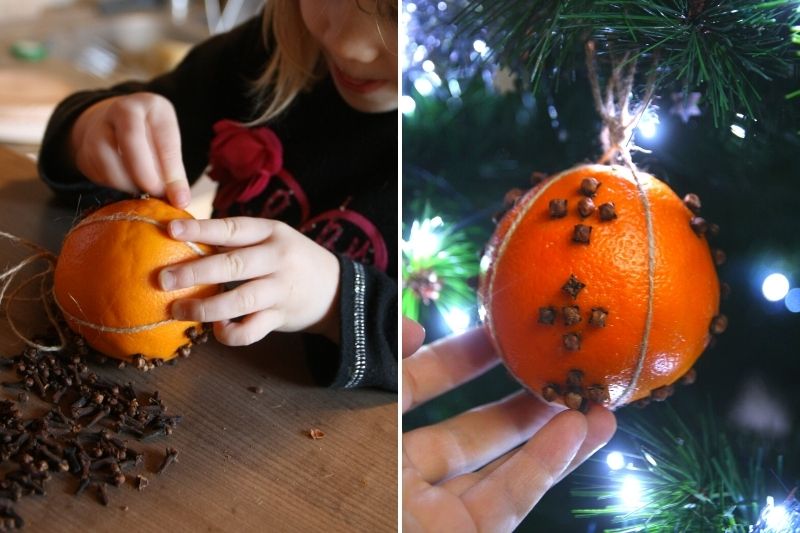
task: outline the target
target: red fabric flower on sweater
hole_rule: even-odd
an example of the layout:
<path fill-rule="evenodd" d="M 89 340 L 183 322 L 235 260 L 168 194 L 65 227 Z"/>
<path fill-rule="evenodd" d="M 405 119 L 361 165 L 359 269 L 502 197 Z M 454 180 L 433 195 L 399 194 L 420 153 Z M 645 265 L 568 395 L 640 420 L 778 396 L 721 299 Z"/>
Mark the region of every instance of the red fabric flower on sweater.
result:
<path fill-rule="evenodd" d="M 215 136 L 211 144 L 210 159 L 211 169 L 208 176 L 221 184 L 215 202 L 215 207 L 222 208 L 229 207 L 234 201 L 244 203 L 259 195 L 267 186 L 271 177 L 283 168 L 283 150 L 281 141 L 273 131 L 265 127 L 248 128 L 230 120 L 221 120 L 214 125 Z"/>

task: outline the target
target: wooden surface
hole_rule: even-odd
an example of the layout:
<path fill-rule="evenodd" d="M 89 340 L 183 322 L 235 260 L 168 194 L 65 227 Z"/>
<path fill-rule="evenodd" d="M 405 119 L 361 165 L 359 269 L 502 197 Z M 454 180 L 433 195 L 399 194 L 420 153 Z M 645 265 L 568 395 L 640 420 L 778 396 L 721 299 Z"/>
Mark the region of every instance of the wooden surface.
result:
<path fill-rule="evenodd" d="M 391 531 L 397 529 L 397 407 L 395 394 L 370 390 L 328 390 L 312 385 L 301 344 L 296 337 L 274 335 L 248 348 L 231 348 L 213 342 L 197 347 L 189 358 L 147 373 L 108 365 L 91 367 L 104 378 L 132 383 L 141 392 L 159 391 L 171 414 L 183 414 L 183 420 L 173 435 L 145 445 L 128 438 L 128 445 L 147 454 L 145 463 L 133 472 L 148 476 L 150 485 L 139 493 L 130 481 L 118 488 L 109 487 L 110 506 L 102 507 L 92 494 L 72 496 L 78 481 L 69 474 L 57 474 L 47 486 L 47 496 L 26 496 L 15 508 L 26 521 L 27 531 L 173 531 Z M 71 211 L 53 204 L 53 194 L 37 179 L 33 162 L 0 147 L 0 230 L 31 240 L 56 252 L 74 217 Z M 16 355 L 21 348 L 0 316 L 0 356 Z M 4 267 L 25 255 L 21 248 L 0 240 L 0 266 Z M 162 475 L 154 474 L 168 445 L 179 450 L 179 461 Z M 23 307 L 20 323 L 33 333 L 45 327 L 45 322 Z M 324 431 L 324 439 L 312 440 L 307 434 L 312 427 Z M 16 391 L 0 390 L 0 398 L 14 399 Z M 36 401 L 24 406 L 23 413 L 36 412 Z M 263 387 L 262 395 L 248 391 L 251 386 Z"/>

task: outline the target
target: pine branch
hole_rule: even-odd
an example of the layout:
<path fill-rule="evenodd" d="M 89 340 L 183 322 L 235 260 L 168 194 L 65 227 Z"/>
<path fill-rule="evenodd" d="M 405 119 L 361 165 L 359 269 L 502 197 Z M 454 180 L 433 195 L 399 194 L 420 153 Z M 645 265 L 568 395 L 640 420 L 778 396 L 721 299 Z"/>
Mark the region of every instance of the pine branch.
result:
<path fill-rule="evenodd" d="M 608 476 L 584 476 L 585 481 L 572 492 L 574 496 L 594 498 L 600 501 L 616 499 L 625 476 L 635 475 L 641 485 L 641 503 L 637 506 L 614 504 L 603 507 L 575 509 L 572 513 L 579 517 L 613 516 L 613 522 L 624 522 L 626 527 L 609 530 L 615 532 L 639 531 L 660 532 L 687 531 L 717 531 L 744 532 L 757 521 L 767 492 L 764 449 L 758 447 L 745 463 L 740 461 L 727 436 L 717 425 L 710 405 L 705 413 L 688 422 L 666 404 L 658 414 L 664 415 L 659 422 L 654 421 L 653 412 L 648 412 L 648 417 L 636 416 L 632 421 L 621 426 L 637 446 L 637 452 L 628 456 L 634 468 L 613 472 Z M 781 475 L 780 466 L 776 474 Z"/>
<path fill-rule="evenodd" d="M 796 3 L 788 0 L 765 1 L 743 0 L 599 0 L 543 1 L 532 3 L 528 0 L 472 0 L 456 21 L 463 30 L 481 35 L 492 48 L 494 59 L 503 65 L 526 74 L 535 90 L 540 81 L 561 69 L 575 69 L 582 64 L 580 53 L 584 43 L 591 38 L 597 43 L 598 55 L 631 53 L 631 61 L 646 63 L 656 51 L 659 55 L 658 82 L 660 88 L 676 82 L 684 91 L 703 90 L 718 123 L 729 112 L 742 112 L 752 117 L 760 99 L 752 78 L 772 80 L 789 76 L 797 59 L 791 51 L 790 27 L 799 19 Z"/>

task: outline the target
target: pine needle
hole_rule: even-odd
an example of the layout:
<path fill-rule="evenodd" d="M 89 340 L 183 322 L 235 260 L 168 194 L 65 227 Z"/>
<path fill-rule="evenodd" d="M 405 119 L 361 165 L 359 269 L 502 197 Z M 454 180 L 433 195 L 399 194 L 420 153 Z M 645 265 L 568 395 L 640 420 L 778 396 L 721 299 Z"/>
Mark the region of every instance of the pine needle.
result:
<path fill-rule="evenodd" d="M 790 30 L 800 16 L 793 1 L 699 0 L 597 0 L 542 1 L 516 0 L 472 0 L 455 22 L 467 33 L 481 33 L 492 50 L 493 60 L 529 78 L 534 92 L 543 77 L 553 77 L 558 71 L 580 69 L 583 44 L 590 38 L 598 44 L 598 53 L 621 55 L 630 51 L 632 61 L 648 62 L 654 53 L 659 53 L 658 72 L 659 87 L 678 85 L 685 94 L 698 90 L 704 93 L 717 123 L 728 114 L 738 111 L 752 117 L 760 99 L 758 91 L 750 80 L 756 78 L 767 80 L 788 77 L 797 59 L 791 48 Z"/>

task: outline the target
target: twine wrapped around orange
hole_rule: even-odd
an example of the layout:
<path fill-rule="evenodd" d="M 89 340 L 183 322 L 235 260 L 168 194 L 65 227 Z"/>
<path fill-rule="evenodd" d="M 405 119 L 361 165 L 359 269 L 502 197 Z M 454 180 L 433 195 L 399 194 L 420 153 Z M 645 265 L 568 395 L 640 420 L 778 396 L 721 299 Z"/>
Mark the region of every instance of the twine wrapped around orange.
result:
<path fill-rule="evenodd" d="M 177 241 L 167 236 L 166 225 L 170 220 L 192 218 L 190 214 L 157 199 L 145 198 L 118 202 L 102 207 L 79 222 L 66 236 L 56 264 L 54 279 L 54 297 L 70 328 L 85 338 L 86 342 L 101 353 L 119 359 L 130 361 L 134 355 L 140 354 L 146 359 L 160 358 L 166 360 L 174 358 L 180 348 L 192 343 L 185 333 L 189 327 L 201 327 L 199 323 L 171 319 L 169 306 L 176 298 L 205 297 L 218 293 L 218 285 L 207 285 L 167 292 L 160 288 L 157 280 L 158 272 L 165 266 L 198 258 L 211 253 L 212 249 L 206 245 Z"/>
<path fill-rule="evenodd" d="M 724 317 L 718 315 L 720 288 L 712 255 L 704 233 L 707 227 L 667 185 L 650 175 L 624 166 L 582 165 L 549 178 L 522 196 L 499 224 L 487 248 L 480 287 L 481 311 L 493 341 L 508 368 L 526 387 L 548 399 L 578 409 L 593 401 L 614 408 L 639 399 L 669 395 L 672 385 L 689 371 L 714 334 L 724 329 Z"/>

